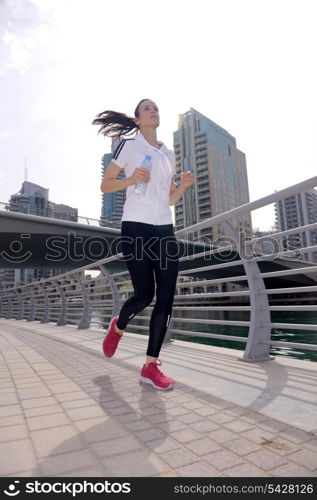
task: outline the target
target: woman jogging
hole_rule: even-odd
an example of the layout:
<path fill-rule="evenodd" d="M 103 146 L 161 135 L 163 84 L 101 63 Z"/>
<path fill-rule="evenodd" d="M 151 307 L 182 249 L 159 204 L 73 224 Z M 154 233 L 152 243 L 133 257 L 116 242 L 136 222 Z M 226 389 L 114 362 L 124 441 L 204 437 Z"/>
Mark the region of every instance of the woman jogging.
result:
<path fill-rule="evenodd" d="M 109 110 L 98 114 L 92 123 L 100 126 L 99 133 L 113 138 L 137 133 L 131 138 L 125 138 L 120 142 L 106 171 L 100 187 L 102 192 L 110 193 L 127 188 L 126 196 L 121 223 L 121 248 L 133 283 L 134 295 L 126 300 L 117 316 L 111 320 L 103 345 L 104 354 L 108 357 L 113 356 L 129 321 L 152 302 L 156 290 L 156 301 L 150 318 L 148 347 L 146 360 L 141 371 L 141 381 L 152 385 L 158 389 L 171 389 L 175 381 L 165 375 L 157 368 L 162 364 L 158 358 L 171 316 L 178 272 L 178 245 L 174 234 L 172 216 L 170 205 L 174 205 L 183 195 L 186 189 L 194 183 L 191 172 L 181 174 L 180 186 L 176 187 L 173 178 L 176 172 L 174 152 L 157 139 L 157 129 L 160 123 L 159 111 L 155 103 L 149 99 L 144 99 L 135 107 L 134 118 Z M 134 191 L 137 182 L 145 183 L 146 189 L 144 194 L 139 194 Z M 150 171 L 140 166 L 146 156 L 150 158 L 152 167 Z M 125 178 L 117 179 L 121 169 L 125 171 Z"/>

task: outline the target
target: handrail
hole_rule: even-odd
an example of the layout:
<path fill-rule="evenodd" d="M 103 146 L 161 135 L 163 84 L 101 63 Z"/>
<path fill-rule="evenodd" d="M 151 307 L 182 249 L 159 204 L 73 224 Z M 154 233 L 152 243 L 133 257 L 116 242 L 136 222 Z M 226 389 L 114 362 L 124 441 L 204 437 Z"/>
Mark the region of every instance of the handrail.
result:
<path fill-rule="evenodd" d="M 240 240 L 229 221 L 254 210 L 317 186 L 317 177 L 313 177 L 302 182 L 175 232 L 176 238 L 184 244 L 201 245 L 202 241 L 189 241 L 182 236 L 215 224 L 224 223 L 233 237 L 233 244 L 218 246 L 204 242 L 204 250 L 181 257 L 180 262 L 191 262 L 191 268 L 180 270 L 173 307 L 174 315 L 172 319 L 176 324 L 193 325 L 225 325 L 231 327 L 246 328 L 246 337 L 168 327 L 173 335 L 200 337 L 246 343 L 246 349 L 243 357 L 244 361 L 258 361 L 272 358 L 269 353 L 270 346 L 283 346 L 316 350 L 315 344 L 310 344 L 279 341 L 271 338 L 271 330 L 275 328 L 297 330 L 317 331 L 317 326 L 306 323 L 279 323 L 270 319 L 271 311 L 316 311 L 315 305 L 270 305 L 269 296 L 298 294 L 309 297 L 316 302 L 317 285 L 271 288 L 265 287 L 264 278 L 285 278 L 302 274 L 313 275 L 317 270 L 313 262 L 296 260 L 305 266 L 290 269 L 260 272 L 258 262 L 269 261 L 272 257 L 293 256 L 294 252 L 301 252 L 316 250 L 316 245 L 281 251 L 274 254 L 263 255 L 250 251 L 250 245 L 255 245 L 266 239 L 277 240 L 290 235 L 317 229 L 317 223 L 299 227 L 262 237 Z M 31 320 L 54 321 L 60 325 L 70 321 L 77 324 L 79 328 L 87 328 L 93 324 L 98 324 L 103 327 L 118 309 L 121 302 L 133 289 L 130 278 L 120 281 L 122 277 L 129 277 L 128 270 L 110 273 L 107 265 L 123 258 L 122 252 L 56 276 L 5 290 L 0 290 L 0 316 Z M 237 260 L 198 267 L 194 262 L 220 253 L 229 251 L 237 253 Z M 87 226 L 69 221 L 7 212 L 8 217 L 13 217 L 80 228 Z M 209 316 L 215 311 L 250 312 L 250 320 L 220 318 L 216 319 Z M 132 330 L 148 331 L 149 315 L 137 314 L 129 324 Z M 205 280 L 201 277 L 205 272 L 226 270 L 229 274 L 232 268 L 233 275 Z M 86 278 L 85 273 L 97 268 L 104 274 L 94 278 Z M 224 286 L 233 281 L 240 289 L 228 291 Z M 245 272 L 235 276 L 233 270 L 238 266 L 243 266 Z M 101 228 L 115 235 L 121 234 L 117 228 Z M 199 287 L 204 291 L 196 293 L 183 293 L 184 289 L 191 290 Z M 219 291 L 205 292 L 208 286 L 217 284 Z M 243 281 L 248 283 L 248 289 L 236 284 Z M 201 276 L 195 280 L 194 274 L 199 272 Z M 188 317 L 188 313 L 193 314 L 197 313 L 197 317 Z M 150 305 L 147 312 L 150 313 L 154 307 Z"/>

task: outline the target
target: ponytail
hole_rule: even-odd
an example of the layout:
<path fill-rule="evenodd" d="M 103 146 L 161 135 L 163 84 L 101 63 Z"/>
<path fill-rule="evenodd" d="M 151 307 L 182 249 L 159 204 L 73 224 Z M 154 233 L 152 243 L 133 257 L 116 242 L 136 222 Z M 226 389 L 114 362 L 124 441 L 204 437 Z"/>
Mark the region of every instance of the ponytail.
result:
<path fill-rule="evenodd" d="M 132 134 L 135 130 L 139 129 L 138 125 L 134 122 L 133 118 L 121 113 L 109 110 L 107 110 L 97 115 L 91 124 L 97 125 L 101 125 L 97 133 L 100 134 L 111 137 L 118 138 L 122 135 L 127 135 Z"/>
<path fill-rule="evenodd" d="M 92 122 L 93 125 L 100 125 L 98 132 L 98 134 L 115 138 L 120 138 L 121 135 L 129 135 L 133 134 L 137 130 L 139 130 L 139 126 L 135 122 L 133 118 L 125 114 L 109 110 L 107 110 L 99 114 L 98 114 Z M 136 108 L 134 113 L 135 117 L 139 117 L 139 105 L 144 101 L 149 99 L 144 99 L 139 102 Z"/>

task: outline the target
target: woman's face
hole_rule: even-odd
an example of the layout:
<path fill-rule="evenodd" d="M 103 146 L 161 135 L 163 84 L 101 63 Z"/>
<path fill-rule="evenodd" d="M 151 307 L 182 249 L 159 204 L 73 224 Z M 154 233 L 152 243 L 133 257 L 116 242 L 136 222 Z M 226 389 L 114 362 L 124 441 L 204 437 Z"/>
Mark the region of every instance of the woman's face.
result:
<path fill-rule="evenodd" d="M 158 108 L 154 102 L 150 100 L 144 100 L 139 106 L 139 117 L 135 117 L 135 122 L 140 128 L 144 127 L 148 127 L 157 128 L 160 124 L 160 119 L 159 112 Z"/>

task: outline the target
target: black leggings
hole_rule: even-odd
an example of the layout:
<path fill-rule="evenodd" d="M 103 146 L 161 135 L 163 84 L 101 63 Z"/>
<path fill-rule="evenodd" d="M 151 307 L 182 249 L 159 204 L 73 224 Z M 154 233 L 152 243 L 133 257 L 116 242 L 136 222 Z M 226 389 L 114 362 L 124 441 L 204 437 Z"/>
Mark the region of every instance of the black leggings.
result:
<path fill-rule="evenodd" d="M 117 324 L 118 328 L 124 330 L 130 319 L 140 312 L 152 302 L 154 296 L 156 279 L 156 300 L 150 320 L 148 349 L 146 355 L 154 357 L 158 357 L 170 321 L 178 271 L 179 250 L 177 241 L 174 235 L 172 224 L 162 225 L 155 225 L 131 221 L 122 221 L 121 230 L 121 249 L 130 274 L 134 290 L 134 295 L 126 300 L 121 309 Z"/>

